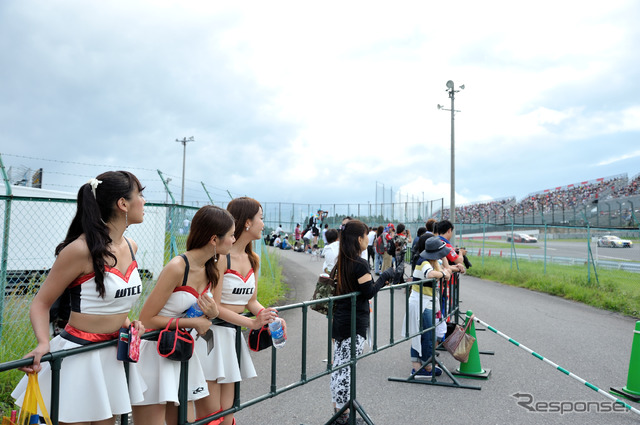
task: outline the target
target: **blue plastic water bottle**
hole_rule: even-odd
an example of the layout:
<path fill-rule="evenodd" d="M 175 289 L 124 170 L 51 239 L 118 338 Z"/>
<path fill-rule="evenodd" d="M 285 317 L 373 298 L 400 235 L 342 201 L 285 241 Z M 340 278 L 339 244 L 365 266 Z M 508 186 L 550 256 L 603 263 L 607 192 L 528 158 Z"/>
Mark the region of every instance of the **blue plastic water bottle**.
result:
<path fill-rule="evenodd" d="M 280 318 L 276 318 L 274 321 L 269 324 L 269 328 L 273 343 L 274 348 L 280 348 L 284 346 L 286 342 L 286 339 L 284 333 L 284 329 Z"/>
<path fill-rule="evenodd" d="M 184 314 L 183 318 L 190 318 L 199 317 L 203 315 L 203 313 L 199 306 L 197 301 L 191 305 Z M 212 294 L 209 292 L 207 292 L 207 295 L 212 298 Z"/>
<path fill-rule="evenodd" d="M 203 315 L 203 313 L 199 306 L 197 302 L 194 302 L 184 314 L 185 319 L 186 318 L 192 318 L 199 317 Z"/>

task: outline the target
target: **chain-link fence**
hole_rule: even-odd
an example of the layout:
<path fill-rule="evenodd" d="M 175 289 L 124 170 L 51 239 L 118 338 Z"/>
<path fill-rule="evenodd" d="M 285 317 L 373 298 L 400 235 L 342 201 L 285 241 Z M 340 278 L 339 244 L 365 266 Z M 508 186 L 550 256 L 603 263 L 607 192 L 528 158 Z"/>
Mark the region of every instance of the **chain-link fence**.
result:
<path fill-rule="evenodd" d="M 485 223 L 495 223 L 505 226 L 512 225 L 537 228 L 546 225 L 552 226 L 637 229 L 640 224 L 640 195 L 618 198 L 612 198 L 589 204 L 570 207 L 550 204 L 532 205 L 524 209 L 511 198 L 506 202 L 493 201 L 489 203 L 484 203 L 464 205 L 456 208 L 456 223 L 481 226 Z M 325 204 L 263 203 L 266 231 L 269 232 L 281 226 L 285 232 L 291 234 L 298 223 L 304 229 L 310 218 L 325 213 L 326 217 L 322 222 L 323 227 L 326 223 L 329 228 L 337 228 L 344 217 L 349 216 L 360 220 L 371 226 L 384 225 L 388 223 L 403 223 L 414 232 L 429 218 L 442 219 L 449 219 L 449 210 L 444 207 L 443 198 L 420 202 L 404 202 L 373 204 Z"/>
<path fill-rule="evenodd" d="M 0 300 L 0 361 L 19 358 L 36 345 L 29 319 L 29 308 L 34 295 L 46 277 L 55 259 L 54 254 L 56 246 L 63 240 L 76 210 L 76 201 L 67 195 L 56 198 L 44 198 L 0 196 L 0 220 L 4 224 L 1 232 L 2 244 L 0 279 L 4 295 Z M 143 223 L 131 225 L 124 235 L 138 243 L 136 258 L 143 285 L 143 294 L 132 310 L 131 317 L 138 317 L 141 307 L 165 264 L 176 255 L 186 250 L 186 241 L 192 219 L 198 208 L 194 207 L 147 203 Z M 274 274 L 267 269 L 277 266 L 263 255 L 262 268 L 265 272 Z M 256 241 L 255 252 L 262 252 L 262 241 Z M 16 335 L 25 335 L 18 340 L 10 337 Z"/>
<path fill-rule="evenodd" d="M 512 222 L 519 225 L 552 225 L 604 227 L 618 227 L 637 228 L 640 224 L 640 195 L 634 195 L 625 197 L 596 200 L 583 204 L 569 206 L 551 202 L 528 203 L 524 202 L 518 203 L 512 198 L 509 203 L 494 201 L 486 203 L 464 205 L 456 208 L 456 221 L 462 223 L 476 224 L 489 223 L 499 223 L 506 225 Z M 443 211 L 436 210 L 434 214 L 449 219 L 449 211 L 446 207 Z"/>
<path fill-rule="evenodd" d="M 338 228 L 344 218 L 348 216 L 362 221 L 370 226 L 385 225 L 390 222 L 395 223 L 423 223 L 430 217 L 440 218 L 437 212 L 442 211 L 443 198 L 435 200 L 418 202 L 404 202 L 372 204 L 308 204 L 286 203 L 274 203 L 270 202 L 262 203 L 264 212 L 265 232 L 269 232 L 275 229 L 280 225 L 286 233 L 292 234 L 297 224 L 301 225 L 301 230 L 305 228 L 311 217 L 318 216 L 322 213 L 327 215 L 322 222 L 322 227 L 327 224 L 329 228 Z"/>
<path fill-rule="evenodd" d="M 517 269 L 520 260 L 538 263 L 544 272 L 547 264 L 587 264 L 586 274 L 594 267 L 634 271 L 640 271 L 640 234 L 637 210 L 640 205 L 640 197 L 602 200 L 596 205 L 568 210 L 555 208 L 511 214 L 508 206 L 484 211 L 480 215 L 468 208 L 457 218 L 455 243 L 468 249 L 472 261 L 480 261 L 489 255 L 507 257 Z M 0 281 L 5 294 L 0 305 L 0 341 L 4 343 L 8 335 L 28 335 L 32 339 L 32 332 L 20 332 L 21 326 L 29 330 L 28 311 L 31 300 L 53 263 L 55 247 L 63 240 L 76 208 L 74 196 L 67 193 L 39 190 L 43 197 L 33 198 L 33 191 L 22 193 L 17 186 L 11 196 L 0 196 L 0 218 L 3 224 Z M 310 217 L 324 211 L 322 225 L 337 229 L 345 216 L 359 219 L 371 226 L 404 223 L 413 237 L 428 218 L 442 219 L 443 199 L 429 201 L 373 204 L 321 204 L 263 203 L 265 235 L 280 225 L 291 237 L 297 223 L 304 229 Z M 125 235 L 135 240 L 140 248 L 136 256 L 143 281 L 144 294 L 132 315 L 137 316 L 142 303 L 165 263 L 172 257 L 185 250 L 186 240 L 192 218 L 198 208 L 164 203 L 146 203 L 144 222 L 130 227 Z M 5 359 L 17 357 L 35 344 L 35 340 L 23 340 L 15 352 L 5 353 Z M 615 240 L 614 236 L 631 241 L 630 248 L 620 249 L 626 243 Z M 273 266 L 267 259 L 262 263 L 269 268 Z M 6 343 L 0 350 L 6 350 Z"/>
<path fill-rule="evenodd" d="M 556 226 L 543 225 L 539 226 L 520 224 L 482 223 L 484 224 L 459 224 L 456 228 L 456 242 L 458 246 L 465 247 L 472 262 L 483 262 L 486 257 L 500 257 L 509 260 L 513 268 L 519 270 L 520 262 L 535 263 L 541 273 L 546 272 L 547 265 L 554 264 L 582 267 L 589 279 L 597 280 L 598 270 L 621 270 L 639 274 L 638 281 L 640 281 L 640 228 L 623 228 Z"/>

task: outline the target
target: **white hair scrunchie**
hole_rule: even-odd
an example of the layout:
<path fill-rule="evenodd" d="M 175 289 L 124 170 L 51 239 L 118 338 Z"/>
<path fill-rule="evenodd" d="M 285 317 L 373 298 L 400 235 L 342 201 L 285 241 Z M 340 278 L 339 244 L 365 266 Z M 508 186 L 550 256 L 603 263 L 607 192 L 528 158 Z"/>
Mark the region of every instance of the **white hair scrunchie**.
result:
<path fill-rule="evenodd" d="M 96 190 L 99 184 L 103 183 L 102 182 L 101 180 L 97 180 L 96 178 L 92 178 L 87 182 L 91 187 L 91 189 L 95 199 L 96 197 Z"/>

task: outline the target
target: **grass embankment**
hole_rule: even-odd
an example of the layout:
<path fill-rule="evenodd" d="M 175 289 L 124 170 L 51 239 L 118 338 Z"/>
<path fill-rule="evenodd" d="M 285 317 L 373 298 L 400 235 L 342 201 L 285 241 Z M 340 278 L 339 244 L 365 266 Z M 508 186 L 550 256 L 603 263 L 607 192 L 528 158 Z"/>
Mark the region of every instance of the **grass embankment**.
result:
<path fill-rule="evenodd" d="M 277 305 L 284 299 L 289 287 L 282 281 L 282 267 L 279 263 L 277 251 L 264 248 L 261 256 L 260 275 L 258 281 L 258 301 L 265 307 Z"/>
<path fill-rule="evenodd" d="M 33 333 L 29 317 L 29 307 L 36 291 L 29 291 L 26 295 L 5 297 L 3 313 L 2 341 L 0 345 L 0 362 L 2 363 L 22 358 L 22 356 L 33 349 L 36 345 L 36 340 Z M 282 280 L 282 268 L 279 263 L 276 252 L 264 249 L 261 259 L 260 275 L 258 281 L 258 301 L 265 306 L 274 306 L 284 299 L 288 288 Z M 14 404 L 10 394 L 24 374 L 16 369 L 0 373 L 0 415 L 8 416 L 12 409 L 19 410 Z M 136 318 L 146 298 L 155 284 L 155 280 L 144 282 L 143 294 L 132 310 L 132 318 Z"/>
<path fill-rule="evenodd" d="M 640 319 L 640 274 L 617 270 L 598 269 L 596 274 L 592 266 L 589 281 L 588 276 L 588 270 L 586 265 L 569 266 L 552 264 L 547 264 L 545 275 L 543 263 L 518 260 L 519 272 L 514 259 L 512 267 L 510 258 L 484 257 L 484 266 L 481 258 L 471 257 L 473 267 L 468 270 L 469 275 L 550 294 L 573 300 L 602 309 L 616 312 Z"/>

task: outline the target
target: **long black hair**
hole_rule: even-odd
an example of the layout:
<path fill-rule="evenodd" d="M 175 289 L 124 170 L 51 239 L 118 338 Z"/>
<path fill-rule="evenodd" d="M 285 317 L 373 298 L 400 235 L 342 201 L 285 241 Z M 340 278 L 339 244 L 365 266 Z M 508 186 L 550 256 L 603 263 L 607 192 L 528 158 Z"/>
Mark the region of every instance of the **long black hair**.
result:
<path fill-rule="evenodd" d="M 261 204 L 255 199 L 248 197 L 240 197 L 231 200 L 227 206 L 227 209 L 235 219 L 235 230 L 234 235 L 237 242 L 241 235 L 245 230 L 245 222 L 254 218 L 262 208 Z M 255 275 L 258 276 L 260 258 L 257 254 L 253 252 L 252 245 L 253 245 L 250 241 L 245 248 L 245 251 L 249 258 L 250 263 Z"/>
<path fill-rule="evenodd" d="M 194 216 L 191 225 L 186 245 L 187 250 L 197 249 L 207 245 L 214 235 L 218 236 L 219 242 L 234 225 L 234 218 L 228 211 L 216 206 L 208 205 L 199 209 Z M 213 287 L 216 287 L 219 279 L 219 275 L 218 270 L 215 264 L 219 258 L 219 254 L 217 254 L 205 263 L 205 270 L 208 281 L 212 283 Z"/>
<path fill-rule="evenodd" d="M 56 247 L 55 253 L 56 257 L 62 249 L 77 239 L 80 235 L 84 234 L 92 259 L 95 276 L 96 288 L 100 296 L 104 298 L 105 294 L 104 279 L 104 270 L 107 258 L 113 260 L 113 267 L 118 263 L 114 254 L 108 250 L 108 246 L 112 241 L 106 224 L 112 219 L 116 212 L 116 203 L 121 197 L 130 200 L 134 189 L 141 191 L 144 189 L 135 175 L 126 171 L 109 171 L 99 175 L 95 178 L 101 182 L 96 187 L 94 192 L 90 183 L 86 183 L 80 187 L 77 197 L 77 212 L 71 223 L 64 241 Z"/>
<path fill-rule="evenodd" d="M 367 237 L 368 229 L 366 224 L 358 220 L 351 220 L 345 224 L 341 232 L 338 258 L 337 265 L 337 275 L 338 279 L 337 290 L 337 295 L 353 292 L 358 290 L 358 286 L 357 277 L 353 275 L 356 263 L 360 257 L 362 251 L 359 239 L 361 237 Z"/>

